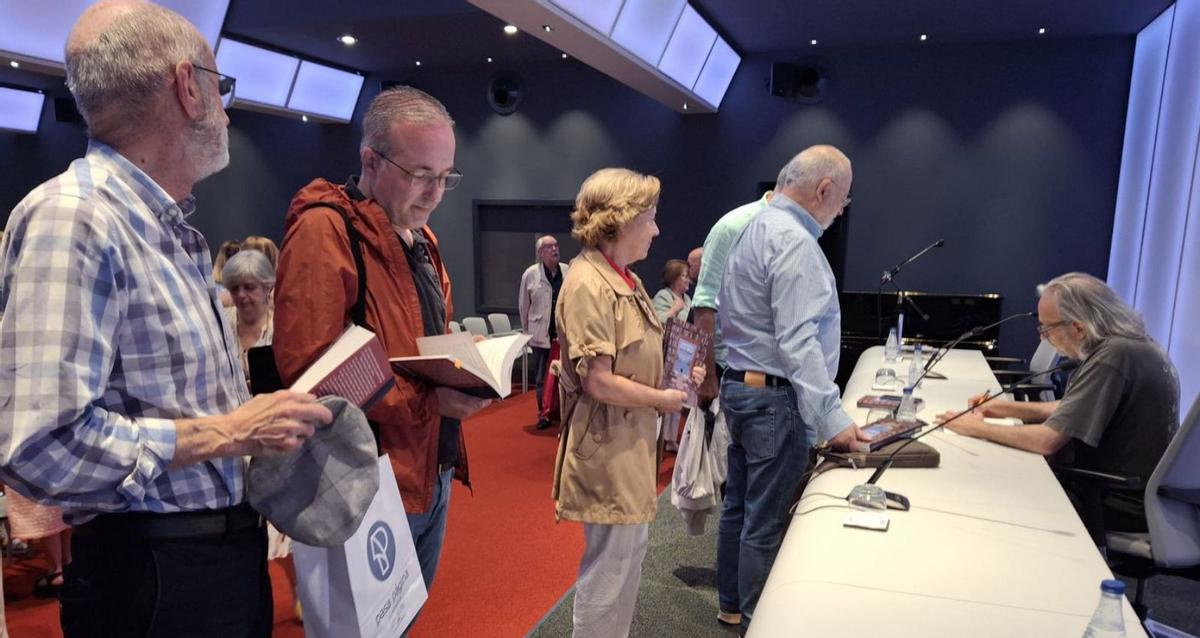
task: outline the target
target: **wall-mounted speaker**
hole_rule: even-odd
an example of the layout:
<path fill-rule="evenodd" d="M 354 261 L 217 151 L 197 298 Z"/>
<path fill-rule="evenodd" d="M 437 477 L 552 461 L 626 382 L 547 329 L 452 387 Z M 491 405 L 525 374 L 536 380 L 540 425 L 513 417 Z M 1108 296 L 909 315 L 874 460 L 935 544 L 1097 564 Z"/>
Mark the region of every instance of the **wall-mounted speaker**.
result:
<path fill-rule="evenodd" d="M 522 79 L 514 73 L 506 71 L 500 71 L 488 82 L 486 99 L 493 111 L 502 116 L 512 115 L 518 109 L 524 98 L 525 93 Z"/>
<path fill-rule="evenodd" d="M 822 65 L 814 61 L 805 61 L 800 63 L 782 62 L 772 64 L 769 86 L 772 95 L 800 101 L 806 103 L 817 103 L 823 100 L 828 90 L 829 74 Z"/>

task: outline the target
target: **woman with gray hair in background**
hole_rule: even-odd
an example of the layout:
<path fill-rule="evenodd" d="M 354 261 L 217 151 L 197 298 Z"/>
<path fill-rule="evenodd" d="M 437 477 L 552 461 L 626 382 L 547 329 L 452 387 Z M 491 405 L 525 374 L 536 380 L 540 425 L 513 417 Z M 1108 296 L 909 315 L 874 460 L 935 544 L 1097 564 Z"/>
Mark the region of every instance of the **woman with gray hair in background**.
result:
<path fill-rule="evenodd" d="M 234 326 L 238 340 L 243 370 L 249 383 L 249 371 L 247 352 L 250 348 L 271 345 L 273 337 L 273 309 L 270 301 L 275 282 L 275 271 L 267 256 L 256 250 L 242 250 L 228 259 L 222 271 L 223 284 L 233 298 L 234 305 L 228 311 L 229 323 Z"/>

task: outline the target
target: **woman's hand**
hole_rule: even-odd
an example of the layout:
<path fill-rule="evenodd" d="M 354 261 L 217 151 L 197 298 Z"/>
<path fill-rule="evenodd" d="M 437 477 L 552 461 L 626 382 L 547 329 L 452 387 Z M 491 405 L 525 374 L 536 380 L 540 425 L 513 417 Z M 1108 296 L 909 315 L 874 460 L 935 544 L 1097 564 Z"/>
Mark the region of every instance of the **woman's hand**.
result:
<path fill-rule="evenodd" d="M 677 413 L 682 409 L 683 403 L 687 396 L 685 392 L 675 389 L 665 389 L 660 391 L 660 400 L 655 407 L 661 412 L 666 413 Z"/>
<path fill-rule="evenodd" d="M 701 365 L 693 368 L 692 370 L 691 379 L 694 387 L 698 387 L 702 385 L 707 375 L 707 371 L 705 366 Z"/>

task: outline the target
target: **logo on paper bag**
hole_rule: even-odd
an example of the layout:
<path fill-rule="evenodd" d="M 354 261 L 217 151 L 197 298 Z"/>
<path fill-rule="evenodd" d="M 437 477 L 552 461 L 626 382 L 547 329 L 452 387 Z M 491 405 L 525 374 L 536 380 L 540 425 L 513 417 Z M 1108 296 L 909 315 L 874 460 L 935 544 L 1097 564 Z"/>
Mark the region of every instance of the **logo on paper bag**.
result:
<path fill-rule="evenodd" d="M 368 562 L 373 576 L 380 581 L 386 581 L 392 572 L 395 564 L 396 551 L 393 532 L 384 521 L 377 521 L 370 529 L 367 540 Z"/>

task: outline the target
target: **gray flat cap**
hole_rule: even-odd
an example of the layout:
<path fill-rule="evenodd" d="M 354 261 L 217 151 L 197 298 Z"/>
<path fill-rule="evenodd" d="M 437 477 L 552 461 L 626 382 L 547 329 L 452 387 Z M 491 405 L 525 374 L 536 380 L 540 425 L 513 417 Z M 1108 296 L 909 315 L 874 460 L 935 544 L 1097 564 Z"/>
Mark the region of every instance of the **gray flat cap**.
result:
<path fill-rule="evenodd" d="M 358 528 L 379 487 L 376 443 L 365 415 L 357 406 L 339 396 L 326 396 L 318 400 L 332 412 L 334 419 L 328 427 L 316 427 L 315 434 L 300 447 L 288 454 L 253 458 L 248 466 L 247 495 L 250 505 L 285 534 L 304 544 L 330 548 L 344 543 Z"/>

